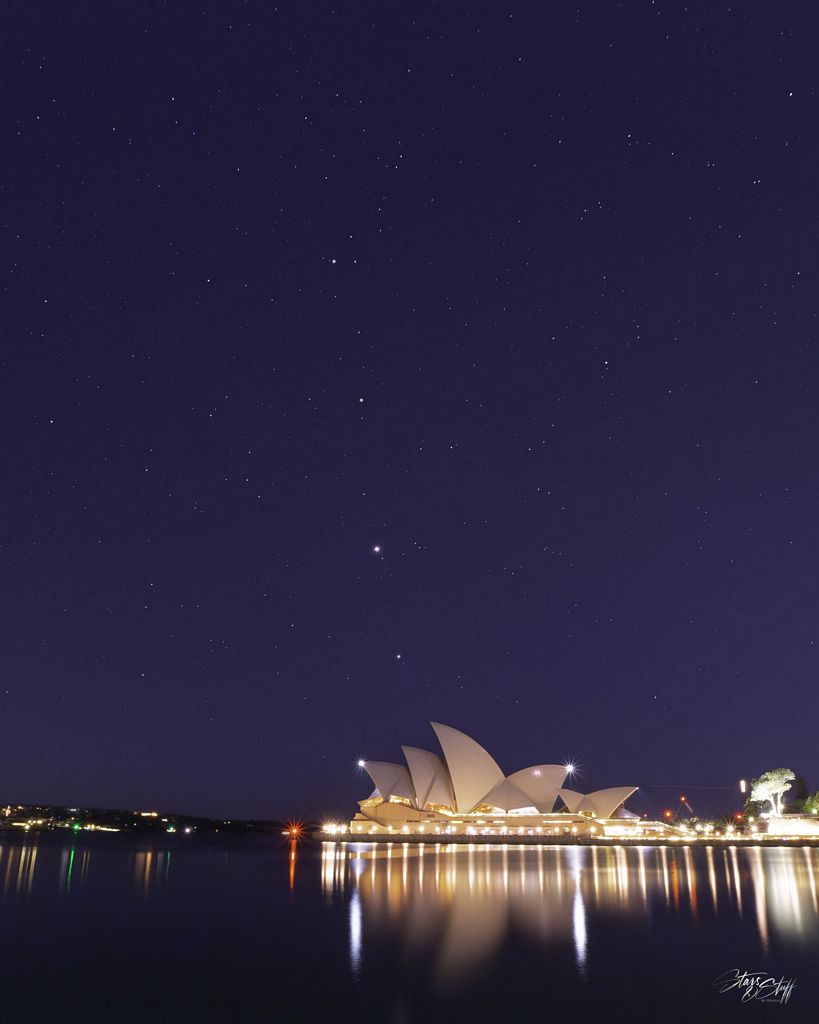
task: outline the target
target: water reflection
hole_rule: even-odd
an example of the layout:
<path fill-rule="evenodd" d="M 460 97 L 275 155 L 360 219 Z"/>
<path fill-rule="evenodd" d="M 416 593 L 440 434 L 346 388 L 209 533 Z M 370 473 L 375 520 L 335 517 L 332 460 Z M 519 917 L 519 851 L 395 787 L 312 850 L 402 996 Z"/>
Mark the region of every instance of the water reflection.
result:
<path fill-rule="evenodd" d="M 0 870 L 5 859 L 3 892 L 15 891 L 19 893 L 31 893 L 36 868 L 38 853 L 37 841 L 17 847 L 12 845 L 7 849 L 0 844 Z"/>
<path fill-rule="evenodd" d="M 295 887 L 295 877 L 297 848 L 297 840 L 293 838 L 290 842 L 289 859 L 289 887 L 292 893 Z"/>
<path fill-rule="evenodd" d="M 150 848 L 135 853 L 133 857 L 134 867 L 134 880 L 135 888 L 145 897 L 149 896 L 155 887 L 167 884 L 169 878 L 172 856 L 171 851 L 158 851 Z"/>
<path fill-rule="evenodd" d="M 59 887 L 63 892 L 70 893 L 72 885 L 75 880 L 82 884 L 85 880 L 88 873 L 88 867 L 91 861 L 91 855 L 88 850 L 81 850 L 77 853 L 77 841 L 73 840 L 71 848 L 62 850 L 59 857 Z"/>
<path fill-rule="evenodd" d="M 353 972 L 357 974 L 361 959 L 361 943 L 362 935 L 360 898 L 357 889 L 352 895 L 349 905 L 349 936 L 350 962 Z"/>
<path fill-rule="evenodd" d="M 58 849 L 48 844 L 42 852 L 37 837 L 32 842 L 21 845 L 17 843 L 0 844 L 0 891 L 4 895 L 13 892 L 19 893 L 32 893 L 36 873 L 52 880 L 56 871 L 59 890 L 67 895 L 87 880 L 94 855 L 73 837 L 70 843 Z M 129 853 L 135 890 L 142 896 L 148 896 L 157 885 L 167 884 L 172 860 L 172 852 L 149 849 Z"/>
<path fill-rule="evenodd" d="M 575 891 L 573 914 L 573 933 L 576 962 L 581 974 L 585 973 L 587 937 L 585 908 L 581 891 L 579 887 Z"/>
<path fill-rule="evenodd" d="M 565 943 L 572 951 L 578 972 L 587 973 L 591 937 L 598 918 L 624 916 L 649 926 L 649 916 L 657 910 L 698 920 L 702 915 L 743 917 L 747 905 L 752 906 L 761 953 L 767 953 L 772 936 L 787 942 L 816 942 L 819 937 L 819 907 L 816 878 L 819 862 L 818 849 L 707 847 L 568 847 L 323 844 L 320 886 L 325 900 L 345 899 L 349 917 L 349 954 L 351 969 L 357 973 L 367 954 L 367 943 L 378 944 L 389 931 L 398 935 L 406 954 L 432 958 L 434 980 L 446 986 L 460 981 L 490 960 L 513 930 L 543 945 Z"/>

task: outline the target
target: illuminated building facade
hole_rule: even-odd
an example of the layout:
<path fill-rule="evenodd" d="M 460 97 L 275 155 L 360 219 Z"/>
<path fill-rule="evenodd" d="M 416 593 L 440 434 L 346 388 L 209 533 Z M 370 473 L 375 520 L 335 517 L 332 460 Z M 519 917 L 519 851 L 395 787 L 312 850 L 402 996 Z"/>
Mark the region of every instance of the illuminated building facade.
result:
<path fill-rule="evenodd" d="M 402 747 L 405 764 L 361 760 L 358 764 L 368 772 L 376 788 L 369 797 L 359 802 L 359 811 L 348 825 L 351 836 L 400 839 L 409 836 L 433 840 L 437 837 L 556 836 L 624 837 L 677 832 L 673 826 L 657 822 L 645 822 L 622 806 L 638 787 L 616 787 L 585 794 L 563 787 L 567 776 L 573 771 L 572 765 L 540 764 L 505 775 L 491 755 L 471 737 L 449 726 L 431 722 L 443 755 L 410 746 Z"/>
<path fill-rule="evenodd" d="M 811 814 L 786 814 L 782 815 L 763 815 L 760 822 L 768 836 L 781 837 L 801 837 L 815 839 L 819 839 L 819 817 Z"/>

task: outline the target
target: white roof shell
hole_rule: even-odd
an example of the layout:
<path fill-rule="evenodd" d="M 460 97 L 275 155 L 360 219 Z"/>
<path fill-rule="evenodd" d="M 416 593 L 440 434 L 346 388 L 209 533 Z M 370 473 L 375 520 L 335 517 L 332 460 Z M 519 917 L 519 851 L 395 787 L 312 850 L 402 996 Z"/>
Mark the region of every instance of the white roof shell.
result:
<path fill-rule="evenodd" d="M 388 800 L 392 796 L 400 797 L 411 800 L 414 805 L 416 797 L 410 774 L 405 766 L 398 764 L 383 762 L 365 761 L 364 766 L 371 777 L 379 793 L 384 800 Z"/>
<path fill-rule="evenodd" d="M 456 729 L 433 721 L 432 726 L 441 745 L 451 778 L 456 802 L 456 810 L 462 813 L 469 813 L 495 786 L 504 781 L 503 772 L 488 752 L 472 738 Z"/>
<path fill-rule="evenodd" d="M 376 794 L 387 802 L 392 797 L 410 801 L 413 807 L 422 811 L 436 805 L 461 813 L 470 813 L 479 805 L 484 803 L 505 812 L 530 808 L 542 814 L 552 813 L 558 794 L 569 811 L 591 813 L 600 818 L 609 818 L 638 787 L 616 787 L 585 794 L 561 787 L 568 772 L 563 765 L 545 764 L 522 769 L 506 777 L 489 753 L 471 737 L 452 727 L 432 722 L 432 726 L 442 747 L 444 758 L 426 750 L 409 746 L 402 747 L 408 766 L 386 762 L 365 761 L 364 765 L 376 786 Z"/>
<path fill-rule="evenodd" d="M 455 809 L 455 798 L 449 773 L 442 759 L 435 753 L 419 748 L 408 746 L 401 746 L 408 765 L 417 800 L 417 808 L 422 809 L 432 803 Z"/>
<path fill-rule="evenodd" d="M 581 793 L 567 789 L 560 788 L 558 796 L 560 796 L 568 810 L 573 813 L 577 813 L 580 809 L 580 805 L 586 796 Z"/>
<path fill-rule="evenodd" d="M 617 808 L 636 791 L 638 787 L 614 787 L 584 795 L 570 790 L 562 789 L 558 792 L 570 812 L 591 812 L 600 818 L 611 818 Z"/>
<path fill-rule="evenodd" d="M 585 797 L 580 806 L 581 811 L 593 811 L 599 818 L 611 818 L 618 806 L 636 791 L 638 787 L 616 787 L 593 792 Z"/>
<path fill-rule="evenodd" d="M 480 802 L 505 811 L 518 810 L 534 806 L 533 802 L 530 797 L 519 788 L 509 779 L 505 779 L 482 798 Z"/>
<path fill-rule="evenodd" d="M 508 776 L 508 780 L 525 793 L 529 798 L 529 804 L 535 806 L 540 813 L 549 813 L 553 810 L 558 794 L 567 774 L 567 769 L 561 765 L 538 765 L 520 770 Z"/>

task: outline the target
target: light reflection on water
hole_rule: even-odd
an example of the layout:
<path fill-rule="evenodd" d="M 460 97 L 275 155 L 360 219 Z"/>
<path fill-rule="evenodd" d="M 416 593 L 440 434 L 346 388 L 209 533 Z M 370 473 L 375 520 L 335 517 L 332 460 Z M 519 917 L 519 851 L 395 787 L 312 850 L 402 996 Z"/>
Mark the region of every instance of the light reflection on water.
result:
<path fill-rule="evenodd" d="M 3 892 L 13 891 L 19 893 L 31 893 L 35 872 L 38 853 L 38 847 L 37 842 L 20 846 L 12 846 L 8 851 L 0 844 L 0 868 L 3 872 Z"/>
<path fill-rule="evenodd" d="M 150 849 L 133 853 L 134 886 L 142 895 L 147 897 L 155 887 L 166 885 L 168 881 L 173 856 L 171 851 L 158 851 Z"/>
<path fill-rule="evenodd" d="M 819 954 L 819 848 L 681 847 L 324 844 L 284 842 L 278 837 L 170 837 L 0 834 L 0 913 L 6 942 L 0 944 L 0 1017 L 11 1024 L 112 1024 L 106 1008 L 126 993 L 130 1016 L 115 1018 L 126 1024 L 195 1020 L 210 1024 L 234 1020 L 272 1024 L 311 1024 L 352 1014 L 360 1024 L 490 1024 L 620 1020 L 623 1005 L 636 1021 L 748 1020 L 748 1007 L 715 993 L 712 980 L 730 969 L 767 970 L 799 981 L 789 1021 L 815 1020 L 816 959 Z M 85 963 L 98 963 L 103 993 L 96 1016 L 83 1004 Z M 76 1011 L 32 1018 L 27 1001 L 35 990 L 51 1005 L 76 1006 Z M 270 1009 L 281 1005 L 298 1010 L 293 1017 Z M 163 1009 L 157 1013 L 156 992 L 163 993 Z M 135 956 L 140 964 L 139 980 L 133 980 Z M 677 1012 L 666 1011 L 670 992 Z"/>
<path fill-rule="evenodd" d="M 38 864 L 39 836 L 35 835 L 30 841 L 21 845 L 16 842 L 0 843 L 0 894 L 32 894 Z M 128 852 L 133 868 L 134 889 L 142 896 L 148 896 L 156 886 L 167 884 L 173 855 L 171 851 L 157 851 L 150 849 Z M 60 851 L 57 872 L 59 890 L 67 894 L 85 882 L 88 876 L 93 854 L 91 850 L 78 845 L 75 837 L 70 846 L 66 846 Z"/>
<path fill-rule="evenodd" d="M 585 976 L 590 955 L 589 936 L 596 918 L 626 916 L 647 923 L 657 910 L 698 920 L 701 914 L 737 918 L 756 929 L 760 952 L 767 954 L 772 936 L 787 942 L 816 943 L 819 933 L 816 873 L 819 869 L 819 849 L 708 847 L 551 847 L 463 845 L 347 845 L 327 843 L 322 847 L 321 882 L 324 901 L 343 900 L 349 916 L 349 956 L 351 969 L 358 974 L 370 943 L 377 944 L 389 933 L 397 935 L 407 954 L 432 954 L 434 979 L 440 984 L 457 984 L 495 955 L 513 930 L 544 945 L 564 942 L 572 946 L 577 970 Z"/>

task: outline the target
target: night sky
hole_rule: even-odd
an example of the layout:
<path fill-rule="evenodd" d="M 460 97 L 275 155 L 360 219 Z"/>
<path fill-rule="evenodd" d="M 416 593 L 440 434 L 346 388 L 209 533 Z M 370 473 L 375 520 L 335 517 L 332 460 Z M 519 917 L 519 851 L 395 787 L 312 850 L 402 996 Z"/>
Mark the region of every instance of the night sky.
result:
<path fill-rule="evenodd" d="M 784 764 L 818 788 L 819 466 L 817 5 L 812 3 L 346 4 L 21 2 L 7 7 L 2 44 L 2 209 L 0 799 L 252 816 L 350 814 L 370 789 L 356 758 L 399 760 L 401 742 L 437 750 L 430 719 L 461 727 L 487 746 L 507 773 L 533 763 L 578 760 L 577 789 L 640 784 L 632 808 L 653 811 L 680 791 L 702 812 L 738 806 L 737 780 Z"/>

